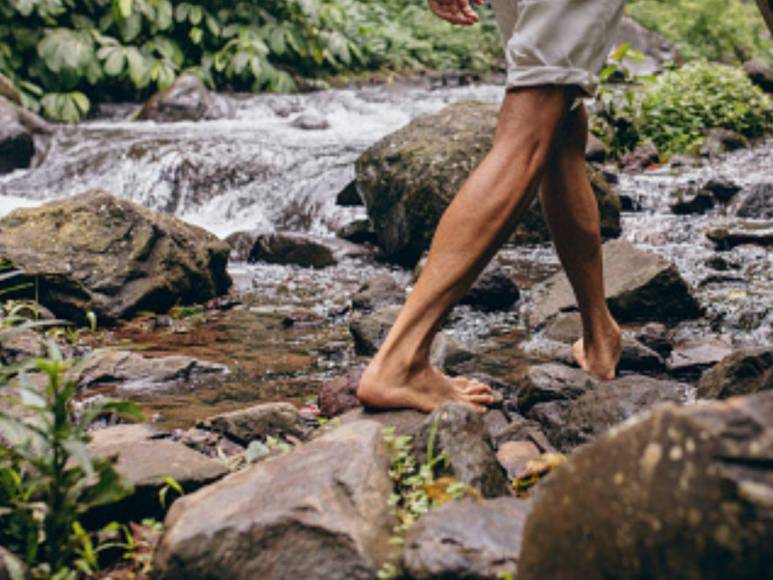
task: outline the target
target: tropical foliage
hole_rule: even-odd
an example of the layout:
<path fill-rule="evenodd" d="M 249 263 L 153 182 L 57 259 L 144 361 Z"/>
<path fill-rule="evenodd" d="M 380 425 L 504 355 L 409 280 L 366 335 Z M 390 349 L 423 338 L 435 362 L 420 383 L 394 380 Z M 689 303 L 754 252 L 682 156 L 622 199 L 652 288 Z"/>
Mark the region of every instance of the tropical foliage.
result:
<path fill-rule="evenodd" d="M 87 112 L 93 99 L 135 99 L 169 85 L 183 70 L 198 75 L 212 87 L 257 91 L 284 91 L 294 89 L 299 78 L 378 68 L 396 69 L 489 68 L 499 53 L 499 39 L 489 10 L 481 25 L 451 32 L 451 26 L 433 17 L 422 0 L 383 0 L 244 0 L 240 1 L 196 0 L 185 2 L 166 0 L 0 0 L 0 71 L 16 83 L 28 107 L 41 110 L 51 118 L 74 122 Z"/>

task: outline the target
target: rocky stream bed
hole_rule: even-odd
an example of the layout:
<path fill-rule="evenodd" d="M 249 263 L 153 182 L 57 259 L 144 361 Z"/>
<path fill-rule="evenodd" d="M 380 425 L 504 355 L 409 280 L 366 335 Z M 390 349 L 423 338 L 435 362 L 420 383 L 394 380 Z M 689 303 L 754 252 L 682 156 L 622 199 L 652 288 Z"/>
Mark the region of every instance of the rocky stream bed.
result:
<path fill-rule="evenodd" d="M 403 303 L 439 215 L 490 144 L 501 89 L 491 86 L 435 87 L 408 85 L 340 90 L 297 96 L 225 97 L 208 93 L 189 79 L 146 105 L 139 121 L 126 120 L 137 108 L 113 105 L 89 122 L 36 134 L 33 164 L 0 177 L 0 255 L 12 263 L 20 280 L 35 280 L 43 315 L 84 322 L 94 312 L 101 328 L 78 336 L 64 348 L 84 360 L 74 369 L 80 405 L 113 394 L 140 402 L 149 423 L 138 425 L 100 424 L 91 444 L 93 454 L 118 455 L 118 469 L 136 483 L 136 494 L 95 519 L 163 515 L 155 496 L 169 474 L 191 494 L 173 503 L 154 563 L 158 578 L 374 578 L 376 574 L 422 578 L 557 578 L 655 577 L 758 578 L 773 576 L 773 504 L 773 372 L 772 141 L 673 160 L 669 165 L 619 169 L 593 150 L 588 167 L 602 214 L 607 292 L 611 309 L 626 331 L 619 379 L 601 383 L 574 367 L 569 347 L 581 332 L 573 300 L 536 207 L 448 321 L 433 348 L 433 361 L 450 373 L 476 376 L 496 387 L 497 403 L 484 417 L 455 404 L 443 406 L 428 417 L 414 412 L 366 413 L 353 395 L 359 371 L 377 348 Z M 463 493 L 420 518 L 396 544 L 390 473 L 396 451 L 383 434 L 388 425 L 412 437 L 412 451 L 422 462 L 429 444 L 447 457 L 438 477 L 462 484 Z M 27 330 L 0 344 L 2 363 L 46 353 L 41 334 Z M 570 460 L 528 491 L 524 491 L 564 457 Z"/>

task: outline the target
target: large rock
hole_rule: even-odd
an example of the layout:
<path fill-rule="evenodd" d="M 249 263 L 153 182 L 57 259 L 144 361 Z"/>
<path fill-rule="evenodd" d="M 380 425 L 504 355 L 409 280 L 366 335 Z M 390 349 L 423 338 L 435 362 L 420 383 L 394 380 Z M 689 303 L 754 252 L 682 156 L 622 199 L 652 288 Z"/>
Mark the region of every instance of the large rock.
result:
<path fill-rule="evenodd" d="M 292 404 L 284 402 L 277 402 L 257 405 L 244 409 L 223 413 L 209 418 L 206 422 L 207 427 L 225 435 L 245 445 L 256 439 L 264 441 L 268 436 L 285 438 L 289 436 L 302 439 L 308 436 L 311 430 L 300 415 L 298 411 Z"/>
<path fill-rule="evenodd" d="M 229 104 L 223 97 L 209 91 L 200 79 L 192 75 L 185 74 L 176 79 L 173 84 L 166 89 L 155 94 L 146 102 L 139 114 L 139 119 L 164 122 L 195 121 L 233 117 L 233 112 Z"/>
<path fill-rule="evenodd" d="M 428 460 L 430 437 L 434 431 L 433 453 L 434 457 L 444 452 L 447 457 L 447 463 L 441 466 L 441 474 L 449 475 L 477 489 L 485 497 L 495 497 L 509 494 L 509 487 L 504 472 L 498 462 L 482 416 L 470 406 L 454 403 L 446 403 L 437 408 L 426 418 L 413 442 L 415 455 L 418 461 L 422 463 Z"/>
<path fill-rule="evenodd" d="M 697 385 L 697 393 L 700 398 L 723 399 L 733 396 L 751 394 L 760 391 L 773 389 L 773 348 L 766 347 L 738 351 L 731 354 L 722 359 L 718 364 L 703 374 Z"/>
<path fill-rule="evenodd" d="M 701 309 L 684 280 L 671 262 L 654 253 L 638 249 L 629 242 L 622 240 L 612 240 L 603 245 L 604 277 L 607 302 L 613 314 L 620 322 L 643 321 L 659 321 L 668 322 L 694 318 L 700 315 Z M 534 304 L 528 315 L 528 323 L 533 327 L 541 325 L 560 312 L 576 309 L 574 296 L 566 274 L 559 272 L 534 289 Z"/>
<path fill-rule="evenodd" d="M 19 209 L 0 220 L 0 257 L 10 262 L 28 278 L 37 280 L 39 301 L 60 317 L 83 320 L 87 311 L 93 311 L 100 321 L 114 321 L 144 310 L 162 312 L 177 304 L 204 302 L 227 291 L 232 281 L 226 271 L 229 247 L 210 233 L 168 215 L 159 214 L 103 191 L 95 190 L 35 208 Z"/>
<path fill-rule="evenodd" d="M 73 378 L 80 388 L 111 385 L 115 385 L 118 393 L 124 395 L 140 392 L 152 392 L 167 391 L 211 375 L 223 374 L 229 370 L 224 365 L 200 360 L 184 355 L 173 355 L 161 357 L 147 357 L 135 352 L 116 350 L 100 350 L 88 355 L 74 370 Z"/>
<path fill-rule="evenodd" d="M 494 580 L 516 574 L 524 525 L 530 508 L 530 502 L 514 498 L 499 498 L 491 500 L 465 499 L 451 502 L 422 516 L 408 534 L 402 559 L 402 567 L 408 577 L 418 579 L 447 579 L 454 578 Z"/>
<path fill-rule="evenodd" d="M 387 555 L 388 543 L 394 523 L 388 503 L 393 487 L 387 472 L 390 462 L 390 454 L 384 442 L 381 425 L 371 421 L 354 421 L 288 453 L 256 464 L 175 502 L 166 520 L 166 529 L 154 559 L 155 578 L 278 579 L 295 578 L 373 579 Z"/>
<path fill-rule="evenodd" d="M 356 393 L 362 373 L 362 369 L 356 369 L 349 372 L 324 383 L 319 393 L 318 400 L 318 404 L 321 415 L 328 418 L 335 417 L 360 406 Z"/>
<path fill-rule="evenodd" d="M 569 452 L 576 446 L 589 442 L 612 427 L 641 411 L 645 410 L 660 402 L 684 402 L 688 395 L 688 387 L 681 383 L 656 379 L 640 375 L 630 375 L 616 380 L 590 384 L 588 389 L 577 397 L 560 399 L 534 405 L 526 415 L 541 424 L 549 441 L 562 451 Z"/>
<path fill-rule="evenodd" d="M 762 219 L 773 219 L 773 183 L 759 183 L 752 186 L 740 204 L 736 212 L 737 216 L 745 218 Z"/>
<path fill-rule="evenodd" d="M 187 494 L 224 476 L 229 472 L 222 463 L 195 451 L 179 442 L 158 438 L 155 430 L 147 425 L 137 424 L 110 427 L 94 432 L 88 447 L 89 452 L 96 457 L 116 457 L 115 470 L 134 485 L 134 493 L 117 504 L 98 509 L 99 515 L 91 514 L 96 519 L 109 518 L 138 521 L 143 517 L 161 515 L 164 509 L 159 500 L 159 492 L 166 484 L 165 478 L 170 477 L 179 483 Z"/>
<path fill-rule="evenodd" d="M 730 344 L 719 337 L 711 336 L 703 336 L 698 338 L 692 338 L 675 345 L 667 361 L 667 367 L 671 374 L 688 379 L 697 379 L 703 371 L 713 366 L 733 352 Z"/>
<path fill-rule="evenodd" d="M 491 147 L 497 120 L 498 105 L 471 101 L 453 104 L 438 112 L 419 117 L 402 129 L 388 136 L 366 151 L 356 162 L 357 188 L 363 198 L 381 248 L 388 259 L 413 266 L 428 247 L 440 217 L 467 177 Z M 602 213 L 603 229 L 611 235 L 619 232 L 619 200 L 611 189 L 595 187 Z M 547 232 L 537 207 L 528 211 L 517 237 L 531 241 L 546 239 Z M 596 177 L 593 184 L 600 185 L 602 178 Z"/>
<path fill-rule="evenodd" d="M 371 313 L 363 314 L 352 317 L 350 324 L 350 331 L 354 340 L 355 352 L 360 355 L 371 356 L 375 354 L 385 339 L 388 333 L 398 316 L 401 309 L 400 304 L 381 308 Z M 444 369 L 472 358 L 473 354 L 448 334 L 440 331 L 433 341 L 430 354 L 431 363 Z"/>
<path fill-rule="evenodd" d="M 770 66 L 763 61 L 758 59 L 755 59 L 745 62 L 742 68 L 752 82 L 767 93 L 773 93 L 773 67 Z"/>
<path fill-rule="evenodd" d="M 320 269 L 337 264 L 342 258 L 367 256 L 371 253 L 366 248 L 338 239 L 332 238 L 323 240 L 306 234 L 294 232 L 279 232 L 257 236 L 247 259 L 250 262 L 264 262 L 295 265 Z"/>
<path fill-rule="evenodd" d="M 769 391 L 748 397 L 680 407 L 670 403 L 613 430 L 577 452 L 539 486 L 532 513 L 526 525 L 519 567 L 519 579 L 527 580 L 550 578 L 616 579 L 665 578 L 698 579 L 756 579 L 773 577 L 773 558 L 769 555 L 773 539 L 773 412 L 773 392 Z"/>
<path fill-rule="evenodd" d="M 46 356 L 47 350 L 47 345 L 45 340 L 40 334 L 29 328 L 9 328 L 5 329 L 0 329 L 0 364 L 5 365 L 9 365 L 29 359 Z"/>
<path fill-rule="evenodd" d="M 5 98 L 0 98 L 0 175 L 19 169 L 30 167 L 35 151 L 32 134 L 20 121 L 15 108 Z"/>
<path fill-rule="evenodd" d="M 352 297 L 352 308 L 356 310 L 372 311 L 380 307 L 401 304 L 405 301 L 406 294 L 405 287 L 400 285 L 393 277 L 387 274 L 379 274 L 372 277 L 365 282 Z"/>
<path fill-rule="evenodd" d="M 643 55 L 644 59 L 625 58 L 624 64 L 634 75 L 651 75 L 657 72 L 663 63 L 670 63 L 681 60 L 680 56 L 671 42 L 659 34 L 646 28 L 630 17 L 624 16 L 618 29 L 614 44 L 616 46 L 627 44 L 637 52 Z"/>
<path fill-rule="evenodd" d="M 557 400 L 567 400 L 576 399 L 594 386 L 597 382 L 592 376 L 581 370 L 558 364 L 549 363 L 543 365 L 531 366 L 525 374 L 518 381 L 516 387 L 519 412 L 526 413 L 536 404 Z"/>
<path fill-rule="evenodd" d="M 717 227 L 706 231 L 706 235 L 714 244 L 715 248 L 719 251 L 728 251 L 737 246 L 749 244 L 765 247 L 773 246 L 773 222 L 768 221 L 766 222 L 738 222 L 725 227 Z"/>

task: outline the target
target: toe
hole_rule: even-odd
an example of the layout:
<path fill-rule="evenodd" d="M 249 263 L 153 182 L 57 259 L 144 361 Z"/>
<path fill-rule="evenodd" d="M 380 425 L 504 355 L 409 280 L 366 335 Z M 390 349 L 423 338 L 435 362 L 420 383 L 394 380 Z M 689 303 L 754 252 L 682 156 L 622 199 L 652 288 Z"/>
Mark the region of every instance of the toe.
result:
<path fill-rule="evenodd" d="M 481 394 L 486 394 L 491 395 L 492 391 L 491 387 L 482 383 L 472 383 L 464 388 L 464 393 L 468 395 Z"/>
<path fill-rule="evenodd" d="M 494 397 L 489 394 L 482 394 L 468 394 L 466 398 L 469 401 L 475 404 L 482 405 L 490 405 L 494 403 Z"/>

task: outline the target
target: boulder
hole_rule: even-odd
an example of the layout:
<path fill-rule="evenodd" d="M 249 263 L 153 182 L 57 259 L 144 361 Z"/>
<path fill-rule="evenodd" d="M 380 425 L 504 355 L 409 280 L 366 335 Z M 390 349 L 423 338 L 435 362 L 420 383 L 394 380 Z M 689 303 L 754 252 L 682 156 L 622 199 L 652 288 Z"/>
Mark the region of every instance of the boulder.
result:
<path fill-rule="evenodd" d="M 713 158 L 727 152 L 749 147 L 749 143 L 748 139 L 739 133 L 725 128 L 710 128 L 705 133 L 704 139 L 700 151 L 703 156 Z"/>
<path fill-rule="evenodd" d="M 5 548 L 0 545 L 0 580 L 25 580 L 31 577 L 27 567 L 21 559 Z"/>
<path fill-rule="evenodd" d="M 335 229 L 336 237 L 357 244 L 375 244 L 377 241 L 371 222 L 368 218 L 356 218 Z"/>
<path fill-rule="evenodd" d="M 390 454 L 384 442 L 381 425 L 372 421 L 357 421 L 344 425 L 290 452 L 253 465 L 193 494 L 186 496 L 175 502 L 165 522 L 165 531 L 154 558 L 154 577 L 162 579 L 185 578 L 297 578 L 372 579 L 388 556 L 388 542 L 394 523 L 388 500 L 394 489 L 388 474 Z"/>
<path fill-rule="evenodd" d="M 697 386 L 697 393 L 700 398 L 723 399 L 735 396 L 752 394 L 760 391 L 773 389 L 773 348 L 767 347 L 762 347 L 737 351 L 727 356 L 712 368 L 704 372 Z"/>
<path fill-rule="evenodd" d="M 428 461 L 430 438 L 434 431 L 433 458 L 442 453 L 446 453 L 447 463 L 440 465 L 440 475 L 448 475 L 476 489 L 485 497 L 496 497 L 509 494 L 509 486 L 503 470 L 498 462 L 481 415 L 470 406 L 457 403 L 445 403 L 437 408 L 426 418 L 413 441 L 414 453 L 419 463 Z"/>
<path fill-rule="evenodd" d="M 773 392 L 766 392 L 725 402 L 704 402 L 682 407 L 669 403 L 612 430 L 576 453 L 539 486 L 531 513 L 526 523 L 519 567 L 519 579 L 530 580 L 549 578 L 617 579 L 672 578 L 716 580 L 769 578 L 773 576 L 771 508 L 773 495 Z"/>
<path fill-rule="evenodd" d="M 495 427 L 487 422 L 487 429 L 493 445 L 496 450 L 500 449 L 509 442 L 530 442 L 537 446 L 542 453 L 555 451 L 554 447 L 549 442 L 542 431 L 539 423 L 528 419 L 516 413 L 509 413 L 509 422 Z M 498 411 L 489 411 L 484 417 L 484 421 L 488 416 Z"/>
<path fill-rule="evenodd" d="M 523 475 L 524 469 L 529 461 L 539 458 L 541 454 L 540 448 L 532 441 L 525 440 L 523 441 L 509 441 L 502 444 L 498 449 L 496 455 L 499 462 L 502 467 L 506 472 L 508 479 L 513 480 Z"/>
<path fill-rule="evenodd" d="M 465 499 L 450 502 L 422 516 L 408 533 L 402 558 L 402 567 L 407 577 L 424 580 L 457 578 L 493 580 L 506 577 L 515 577 L 517 569 L 523 530 L 530 507 L 530 502 L 514 498 L 500 498 L 487 500 Z"/>
<path fill-rule="evenodd" d="M 303 112 L 293 119 L 290 125 L 295 128 L 303 130 L 321 130 L 328 129 L 330 125 L 329 121 L 323 116 L 314 112 Z"/>
<path fill-rule="evenodd" d="M 79 388 L 88 388 L 97 386 L 116 385 L 116 390 L 119 395 L 128 395 L 139 392 L 158 392 L 171 390 L 212 375 L 218 375 L 228 372 L 228 368 L 221 364 L 203 361 L 184 355 L 174 355 L 159 357 L 147 357 L 135 352 L 116 350 L 98 350 L 84 358 L 74 370 L 73 377 Z"/>
<path fill-rule="evenodd" d="M 364 205 L 357 188 L 356 180 L 352 180 L 336 196 L 336 204 L 345 207 L 358 207 Z"/>
<path fill-rule="evenodd" d="M 591 383 L 586 391 L 573 398 L 568 397 L 534 405 L 526 415 L 541 425 L 550 443 L 563 452 L 569 452 L 577 446 L 587 443 L 617 424 L 640 412 L 649 408 L 657 403 L 666 401 L 683 402 L 687 399 L 689 388 L 682 383 L 660 380 L 640 375 L 628 375 L 619 380 Z"/>
<path fill-rule="evenodd" d="M 715 247 L 719 251 L 728 251 L 737 246 L 749 244 L 756 245 L 763 247 L 768 247 L 773 245 L 773 222 L 738 222 L 725 227 L 719 227 L 710 229 L 706 233 L 707 238 L 713 242 Z"/>
<path fill-rule="evenodd" d="M 673 346 L 669 332 L 668 327 L 662 323 L 652 322 L 641 327 L 635 335 L 636 340 L 659 355 L 664 359 L 667 359 L 673 349 Z"/>
<path fill-rule="evenodd" d="M 365 282 L 352 297 L 352 308 L 356 310 L 371 311 L 385 306 L 398 305 L 404 303 L 406 295 L 405 287 L 400 285 L 393 277 L 387 274 L 379 274 L 372 277 Z"/>
<path fill-rule="evenodd" d="M 450 105 L 441 111 L 418 117 L 405 127 L 383 139 L 362 154 L 356 163 L 357 189 L 362 196 L 381 248 L 386 258 L 412 267 L 428 247 L 440 217 L 467 177 L 491 147 L 497 119 L 498 105 L 469 101 Z M 597 190 L 605 231 L 619 232 L 619 200 L 611 189 Z M 547 240 L 547 231 L 541 219 L 539 208 L 530 209 L 525 225 L 519 227 L 519 238 Z M 529 231 L 538 226 L 539 231 Z"/>
<path fill-rule="evenodd" d="M 200 79 L 190 74 L 184 74 L 177 78 L 171 86 L 153 95 L 144 105 L 139 114 L 138 118 L 162 123 L 171 122 L 208 120 L 233 117 L 233 111 L 227 99 L 208 90 Z"/>
<path fill-rule="evenodd" d="M 254 440 L 264 440 L 270 436 L 277 438 L 285 438 L 289 436 L 300 439 L 305 439 L 311 433 L 311 429 L 305 422 L 297 410 L 292 404 L 283 402 L 261 404 L 238 410 L 219 414 L 207 419 L 204 424 L 209 429 L 225 435 L 243 445 L 247 445 Z"/>
<path fill-rule="evenodd" d="M 643 55 L 645 59 L 624 58 L 623 65 L 636 76 L 647 75 L 652 75 L 659 71 L 663 63 L 681 62 L 681 58 L 673 44 L 663 36 L 643 26 L 631 17 L 624 16 L 618 29 L 614 44 L 616 46 L 627 44 L 637 52 Z"/>
<path fill-rule="evenodd" d="M 30 167 L 35 152 L 35 148 L 32 134 L 20 121 L 16 109 L 8 101 L 0 97 L 0 175 L 16 170 Z"/>
<path fill-rule="evenodd" d="M 752 186 L 747 193 L 737 209 L 736 214 L 739 217 L 757 219 L 773 219 L 773 183 L 759 183 Z"/>
<path fill-rule="evenodd" d="M 352 370 L 345 374 L 324 383 L 319 393 L 318 400 L 319 409 L 322 416 L 330 418 L 335 417 L 360 406 L 356 393 L 362 373 L 361 369 L 356 370 Z"/>
<path fill-rule="evenodd" d="M 172 216 L 157 213 L 102 191 L 94 190 L 35 208 L 17 209 L 0 221 L 0 257 L 10 262 L 28 278 L 37 280 L 38 300 L 60 317 L 84 321 L 87 312 L 93 311 L 100 321 L 112 322 L 144 310 L 163 312 L 175 305 L 204 302 L 227 291 L 232 281 L 226 271 L 228 246 L 201 228 L 187 224 Z"/>
<path fill-rule="evenodd" d="M 708 180 L 702 187 L 703 190 L 710 193 L 716 200 L 722 203 L 726 203 L 732 199 L 742 188 L 734 182 L 722 177 L 716 177 Z"/>
<path fill-rule="evenodd" d="M 758 59 L 755 59 L 745 62 L 742 68 L 752 82 L 767 93 L 773 93 L 773 67 L 770 66 L 763 61 Z"/>
<path fill-rule="evenodd" d="M 581 370 L 560 364 L 550 363 L 530 367 L 523 377 L 518 380 L 516 386 L 518 411 L 525 415 L 535 404 L 557 400 L 569 400 L 577 398 L 595 385 L 597 381 L 592 376 Z"/>
<path fill-rule="evenodd" d="M 359 246 L 336 238 L 322 239 L 306 234 L 295 232 L 278 232 L 257 236 L 254 244 L 248 256 L 248 262 L 265 262 L 283 264 L 288 264 L 319 269 L 334 265 L 344 258 L 360 257 L 370 255 L 369 251 Z"/>
<path fill-rule="evenodd" d="M 668 322 L 695 318 L 700 315 L 701 309 L 686 283 L 672 263 L 657 254 L 638 249 L 629 242 L 622 240 L 612 240 L 603 245 L 604 277 L 607 302 L 615 318 L 620 322 L 645 321 L 657 321 Z M 564 272 L 559 272 L 537 287 L 532 289 L 536 297 L 527 318 L 530 326 L 535 327 L 540 326 L 560 312 L 575 308 L 575 299 L 567 277 Z"/>
<path fill-rule="evenodd" d="M 670 373 L 688 379 L 697 379 L 703 371 L 713 366 L 732 353 L 732 347 L 724 340 L 714 337 L 702 337 L 683 341 L 674 347 L 667 361 L 667 367 Z"/>
<path fill-rule="evenodd" d="M 245 262 L 248 260 L 253 247 L 258 236 L 257 232 L 249 231 L 238 231 L 231 234 L 224 240 L 230 249 L 229 256 L 231 260 Z"/>
<path fill-rule="evenodd" d="M 656 146 L 650 142 L 646 142 L 639 145 L 633 150 L 623 155 L 620 161 L 621 165 L 626 172 L 637 172 L 645 170 L 654 165 L 657 165 L 660 161 L 660 156 Z"/>
<path fill-rule="evenodd" d="M 672 213 L 679 215 L 696 214 L 702 214 L 713 208 L 715 204 L 715 199 L 711 192 L 704 189 L 693 186 L 689 186 L 678 190 L 672 193 L 672 198 L 669 204 Z"/>
<path fill-rule="evenodd" d="M 111 426 L 93 433 L 87 449 L 95 457 L 116 457 L 115 470 L 134 485 L 133 493 L 116 504 L 99 508 L 95 514 L 91 514 L 92 519 L 100 520 L 104 518 L 122 521 L 138 521 L 143 517 L 160 516 L 165 508 L 160 503 L 158 493 L 166 485 L 165 478 L 170 477 L 179 483 L 187 494 L 224 476 L 229 472 L 222 463 L 197 452 L 182 444 L 168 439 L 157 438 L 159 434 L 147 424 Z"/>
<path fill-rule="evenodd" d="M 586 148 L 585 157 L 587 161 L 603 163 L 607 158 L 609 154 L 608 147 L 597 137 L 593 133 L 589 133 Z"/>
<path fill-rule="evenodd" d="M 374 355 L 385 339 L 396 319 L 401 309 L 401 305 L 394 305 L 380 308 L 372 313 L 354 316 L 351 320 L 349 328 L 354 340 L 355 352 L 360 355 L 369 356 Z M 441 331 L 434 340 L 431 348 L 430 359 L 434 365 L 444 368 L 466 361 L 474 356 L 471 352 L 449 335 Z"/>

